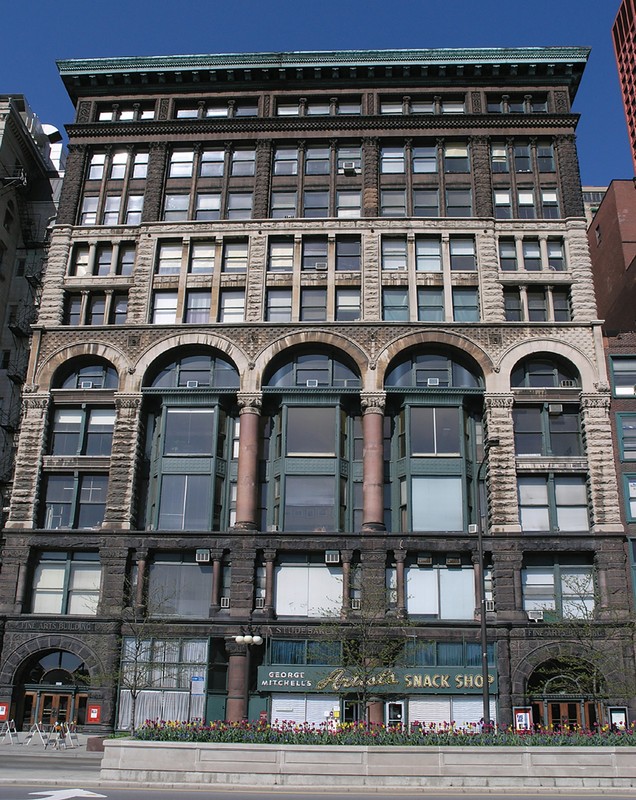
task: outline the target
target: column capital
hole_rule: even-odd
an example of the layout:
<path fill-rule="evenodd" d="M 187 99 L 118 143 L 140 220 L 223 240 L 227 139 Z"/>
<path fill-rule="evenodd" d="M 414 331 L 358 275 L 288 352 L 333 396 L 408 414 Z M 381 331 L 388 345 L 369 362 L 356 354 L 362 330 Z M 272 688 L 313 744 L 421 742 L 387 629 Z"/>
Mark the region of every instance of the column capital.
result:
<path fill-rule="evenodd" d="M 581 394 L 580 399 L 580 405 L 583 410 L 594 409 L 601 409 L 609 413 L 611 401 L 609 394 Z"/>
<path fill-rule="evenodd" d="M 514 402 L 514 396 L 511 394 L 505 394 L 486 394 L 484 397 L 484 403 L 487 409 L 512 409 Z"/>
<path fill-rule="evenodd" d="M 142 395 L 117 393 L 115 396 L 115 405 L 117 409 L 123 409 L 127 408 L 136 409 L 141 407 L 142 399 Z"/>
<path fill-rule="evenodd" d="M 258 392 L 246 392 L 244 393 L 238 393 L 237 400 L 241 414 L 248 413 L 260 415 L 262 404 L 262 393 Z"/>
<path fill-rule="evenodd" d="M 360 396 L 360 400 L 363 414 L 370 413 L 384 414 L 384 412 L 386 401 L 386 392 L 363 392 Z"/>
<path fill-rule="evenodd" d="M 248 648 L 247 644 L 240 644 L 235 641 L 235 638 L 230 636 L 225 638 L 225 646 L 226 652 L 228 656 L 247 656 Z"/>
<path fill-rule="evenodd" d="M 264 549 L 263 552 L 263 557 L 266 562 L 271 562 L 275 561 L 278 552 L 274 549 Z"/>

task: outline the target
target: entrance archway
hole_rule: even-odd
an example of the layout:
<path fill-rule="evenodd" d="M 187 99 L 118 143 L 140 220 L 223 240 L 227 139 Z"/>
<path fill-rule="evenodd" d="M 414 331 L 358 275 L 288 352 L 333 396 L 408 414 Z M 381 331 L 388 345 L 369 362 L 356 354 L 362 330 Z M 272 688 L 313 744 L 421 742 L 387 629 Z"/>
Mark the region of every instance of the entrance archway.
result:
<path fill-rule="evenodd" d="M 81 658 L 66 650 L 49 649 L 35 654 L 25 661 L 19 672 L 17 683 L 19 690 L 16 711 L 16 723 L 24 730 L 37 723 L 47 726 L 56 722 L 82 725 L 86 722 L 87 692 L 89 672 Z"/>
<path fill-rule="evenodd" d="M 605 689 L 602 675 L 595 667 L 587 662 L 573 658 L 556 658 L 542 663 L 533 672 L 528 680 L 527 695 L 533 710 L 533 724 L 560 730 L 570 728 L 581 728 L 590 729 L 602 719 L 602 705 L 600 699 L 605 696 Z"/>

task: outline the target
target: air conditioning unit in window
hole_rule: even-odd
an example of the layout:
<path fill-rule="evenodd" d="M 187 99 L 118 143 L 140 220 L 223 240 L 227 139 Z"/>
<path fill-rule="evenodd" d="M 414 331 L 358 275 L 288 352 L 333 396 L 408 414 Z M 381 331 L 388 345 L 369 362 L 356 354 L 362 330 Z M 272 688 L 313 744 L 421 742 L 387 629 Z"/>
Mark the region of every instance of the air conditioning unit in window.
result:
<path fill-rule="evenodd" d="M 357 167 L 355 161 L 343 161 L 342 164 L 342 169 L 345 174 L 353 174 L 353 175 L 357 174 Z"/>
<path fill-rule="evenodd" d="M 468 527 L 468 533 L 471 534 L 477 534 L 478 532 L 478 525 L 476 524 L 469 524 Z"/>
<path fill-rule="evenodd" d="M 195 553 L 195 561 L 198 563 L 208 563 L 210 560 L 210 549 L 197 549 Z"/>
<path fill-rule="evenodd" d="M 279 529 L 278 525 L 268 525 L 267 528 L 267 532 L 277 532 L 280 530 Z"/>
<path fill-rule="evenodd" d="M 361 600 L 356 598 L 352 599 L 351 600 L 351 609 L 354 610 L 360 610 L 361 608 Z"/>
<path fill-rule="evenodd" d="M 431 387 L 438 386 L 439 386 L 439 378 L 428 378 L 427 381 L 427 386 Z"/>
<path fill-rule="evenodd" d="M 317 388 L 318 386 L 318 380 L 316 379 L 308 379 L 307 378 L 306 383 L 307 388 Z"/>
<path fill-rule="evenodd" d="M 80 389 L 92 389 L 93 387 L 93 382 L 91 381 L 80 381 L 79 386 Z"/>
<path fill-rule="evenodd" d="M 265 599 L 262 597 L 257 597 L 255 600 L 255 608 L 258 609 L 263 609 L 265 604 Z"/>
<path fill-rule="evenodd" d="M 190 380 L 186 381 L 186 388 L 198 388 L 199 384 L 198 380 Z"/>
<path fill-rule="evenodd" d="M 485 611 L 489 613 L 495 612 L 495 605 L 494 600 L 489 600 L 488 598 L 485 602 Z"/>
<path fill-rule="evenodd" d="M 314 268 L 318 271 L 326 271 L 327 269 L 327 262 L 317 262 L 314 264 Z"/>
<path fill-rule="evenodd" d="M 287 219 L 294 219 L 295 217 L 295 215 L 293 214 L 287 214 L 289 215 L 284 215 L 283 219 L 284 218 Z"/>
<path fill-rule="evenodd" d="M 462 563 L 460 555 L 456 555 L 446 555 L 446 566 L 461 566 Z"/>
<path fill-rule="evenodd" d="M 559 415 L 563 413 L 563 404 L 551 403 L 548 406 L 548 415 Z"/>
<path fill-rule="evenodd" d="M 563 388 L 571 388 L 575 387 L 575 382 L 576 381 L 567 379 L 565 380 L 561 380 L 560 385 Z"/>
<path fill-rule="evenodd" d="M 432 566 L 433 562 L 433 557 L 431 553 L 426 553 L 420 552 L 422 553 L 418 553 L 417 560 L 417 566 Z"/>
<path fill-rule="evenodd" d="M 529 621 L 534 622 L 541 622 L 544 618 L 544 614 L 543 610 L 531 610 L 527 612 Z"/>
<path fill-rule="evenodd" d="M 222 609 L 226 609 L 230 608 L 230 597 L 224 597 L 226 596 L 220 598 L 220 606 Z"/>
<path fill-rule="evenodd" d="M 325 563 L 330 564 L 340 564 L 340 552 L 336 550 L 327 550 L 325 553 Z"/>

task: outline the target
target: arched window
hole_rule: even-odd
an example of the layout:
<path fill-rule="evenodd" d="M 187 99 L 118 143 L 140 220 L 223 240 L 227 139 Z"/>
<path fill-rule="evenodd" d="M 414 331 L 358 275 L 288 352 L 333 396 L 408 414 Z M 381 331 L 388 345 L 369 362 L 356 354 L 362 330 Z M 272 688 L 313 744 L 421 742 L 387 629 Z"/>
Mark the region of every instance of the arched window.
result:
<path fill-rule="evenodd" d="M 351 531 L 360 528 L 362 521 L 362 439 L 359 400 L 360 377 L 353 364 L 340 354 L 302 350 L 283 362 L 279 359 L 273 364 L 264 386 L 263 447 L 262 526 L 270 529 L 301 532 L 318 531 Z"/>
<path fill-rule="evenodd" d="M 68 364 L 57 370 L 53 383 L 53 388 L 90 390 L 95 389 L 118 389 L 118 375 L 114 367 L 105 360 L 74 359 Z"/>
<path fill-rule="evenodd" d="M 516 365 L 511 374 L 511 388 L 575 388 L 580 386 L 580 378 L 576 369 L 572 364 L 556 356 L 544 355 L 525 359 Z"/>
<path fill-rule="evenodd" d="M 482 379 L 476 368 L 464 361 L 443 352 L 413 352 L 390 366 L 384 383 L 387 392 L 386 437 L 387 469 L 385 524 L 388 530 L 405 532 L 414 531 L 466 531 L 469 524 L 476 522 L 478 510 L 475 481 L 481 452 L 482 430 Z"/>
<path fill-rule="evenodd" d="M 146 529 L 189 531 L 224 530 L 234 523 L 233 510 L 235 501 L 239 422 L 235 409 L 236 391 L 240 382 L 238 371 L 229 361 L 210 351 L 195 349 L 186 352 L 177 358 L 170 354 L 148 371 L 144 387 L 146 418 L 146 457 L 144 461 L 142 496 L 146 505 L 140 511 Z"/>

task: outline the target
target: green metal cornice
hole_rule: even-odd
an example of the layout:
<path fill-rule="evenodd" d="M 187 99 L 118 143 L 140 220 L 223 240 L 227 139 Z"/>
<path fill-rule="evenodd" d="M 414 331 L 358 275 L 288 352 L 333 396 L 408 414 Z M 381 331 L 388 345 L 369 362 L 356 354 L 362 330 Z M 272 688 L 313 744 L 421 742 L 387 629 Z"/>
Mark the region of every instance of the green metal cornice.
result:
<path fill-rule="evenodd" d="M 426 65 L 487 64 L 586 63 L 591 49 L 583 47 L 532 47 L 528 48 L 471 48 L 400 50 L 304 51 L 256 53 L 179 55 L 59 60 L 57 64 L 61 75 L 162 71 L 236 69 L 272 69 L 302 67 L 343 66 Z"/>

